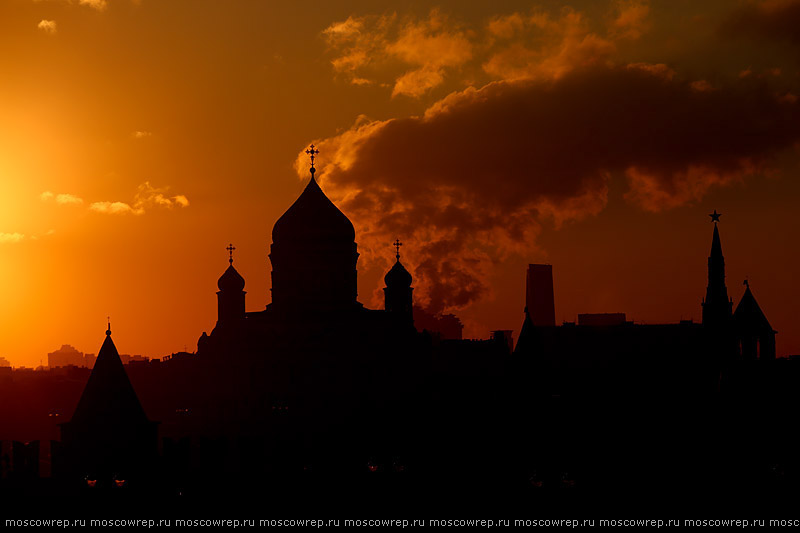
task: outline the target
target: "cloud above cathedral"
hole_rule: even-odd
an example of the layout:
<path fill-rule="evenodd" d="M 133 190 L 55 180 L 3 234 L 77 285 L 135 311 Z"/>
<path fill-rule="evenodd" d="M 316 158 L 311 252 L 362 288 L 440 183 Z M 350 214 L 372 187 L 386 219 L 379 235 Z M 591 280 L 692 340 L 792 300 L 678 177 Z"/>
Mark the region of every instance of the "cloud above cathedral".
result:
<path fill-rule="evenodd" d="M 356 85 L 363 85 L 375 83 L 367 73 L 388 63 L 397 62 L 407 66 L 406 70 L 395 79 L 391 96 L 404 95 L 414 97 L 420 96 L 443 82 L 446 71 L 462 65 L 472 58 L 472 44 L 467 31 L 461 28 L 434 8 L 426 18 L 419 20 L 413 17 L 400 17 L 396 14 L 377 16 L 349 17 L 344 21 L 334 23 L 322 32 L 329 47 L 335 54 L 332 64 L 334 70 Z"/>
<path fill-rule="evenodd" d="M 104 11 L 108 6 L 107 0 L 79 0 L 79 5 L 90 7 L 99 11 Z"/>
<path fill-rule="evenodd" d="M 54 201 L 56 203 L 60 205 L 83 205 L 83 199 L 75 195 L 67 193 L 54 194 L 52 191 L 45 191 L 40 195 L 40 199 L 44 202 Z"/>
<path fill-rule="evenodd" d="M 189 199 L 183 194 L 168 196 L 169 187 L 155 188 L 148 182 L 144 182 L 139 186 L 132 202 L 114 201 L 96 201 L 89 204 L 88 209 L 93 212 L 114 215 L 123 215 L 127 214 L 142 215 L 151 208 L 184 208 L 189 206 Z M 53 201 L 60 205 L 67 205 L 80 206 L 84 204 L 84 200 L 76 195 L 65 193 L 56 194 L 50 191 L 44 191 L 39 198 L 44 202 Z"/>
<path fill-rule="evenodd" d="M 610 65 L 593 63 L 554 75 L 539 76 L 540 66 L 532 69 L 533 74 L 454 92 L 428 107 L 422 116 L 375 121 L 360 119 L 353 127 L 331 138 L 318 140 L 320 175 L 326 190 L 357 226 L 365 257 L 399 234 L 407 244 L 407 257 L 417 280 L 418 294 L 432 311 L 465 307 L 486 293 L 485 280 L 493 262 L 514 251 L 530 251 L 543 224 L 556 225 L 598 213 L 606 204 L 611 177 L 617 175 L 627 183 L 626 198 L 647 211 L 659 211 L 697 200 L 712 186 L 731 183 L 768 167 L 772 156 L 800 141 L 800 107 L 779 96 L 762 80 L 745 77 L 713 85 L 679 77 L 671 68 L 657 64 Z M 303 153 L 296 167 L 306 169 Z"/>
<path fill-rule="evenodd" d="M 583 12 L 566 7 L 554 14 L 536 6 L 528 12 L 518 12 L 490 18 L 481 25 L 469 25 L 434 9 L 426 17 L 402 16 L 396 14 L 353 16 L 330 25 L 322 34 L 332 58 L 331 63 L 335 73 L 356 85 L 381 85 L 391 89 L 391 95 L 418 98 L 443 85 L 449 79 L 462 86 L 473 85 L 474 79 L 555 79 L 576 68 L 607 61 L 617 48 L 617 44 L 637 39 L 650 28 L 649 5 L 645 0 L 612 1 L 606 24 L 593 24 Z"/>
<path fill-rule="evenodd" d="M 0 232 L 0 244 L 17 243 L 25 239 L 25 235 L 17 232 L 10 233 Z"/>
<path fill-rule="evenodd" d="M 800 25 L 800 0 L 764 0 L 766 1 L 742 3 L 733 10 L 721 28 L 722 33 L 726 36 L 733 39 L 750 39 L 787 44 L 796 47 L 800 46 L 800 33 L 798 29 Z"/>
<path fill-rule="evenodd" d="M 37 24 L 37 28 L 49 34 L 53 34 L 57 33 L 57 25 L 56 21 L 52 20 L 43 19 Z"/>
<path fill-rule="evenodd" d="M 142 215 L 148 210 L 152 208 L 166 208 L 171 209 L 176 207 L 183 208 L 188 207 L 189 203 L 188 198 L 184 195 L 167 196 L 168 187 L 160 188 L 155 188 L 148 182 L 143 182 L 139 187 L 132 203 L 127 203 L 119 201 L 109 201 L 95 202 L 90 205 L 89 209 L 96 212 L 106 214 L 127 214 Z"/>

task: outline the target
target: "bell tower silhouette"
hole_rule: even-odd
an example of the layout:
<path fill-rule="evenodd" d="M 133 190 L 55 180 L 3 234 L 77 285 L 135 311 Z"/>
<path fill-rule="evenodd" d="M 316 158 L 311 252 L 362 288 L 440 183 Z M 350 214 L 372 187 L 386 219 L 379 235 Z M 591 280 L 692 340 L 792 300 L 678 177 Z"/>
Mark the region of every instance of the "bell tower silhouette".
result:
<path fill-rule="evenodd" d="M 235 248 L 231 243 L 225 248 L 229 253 L 229 266 L 220 278 L 217 283 L 219 290 L 217 293 L 218 299 L 218 318 L 217 325 L 224 327 L 235 323 L 245 318 L 245 299 L 246 291 L 243 290 L 245 285 L 245 280 L 233 266 L 233 259 L 232 255 Z"/>
<path fill-rule="evenodd" d="M 702 322 L 704 326 L 715 327 L 727 326 L 731 322 L 732 314 L 732 301 L 729 299 L 725 282 L 725 266 L 717 224 L 721 215 L 714 210 L 710 216 L 714 225 L 710 255 L 708 259 L 708 282 L 706 296 L 702 304 Z"/>
<path fill-rule="evenodd" d="M 383 290 L 385 295 L 385 310 L 391 313 L 401 321 L 408 324 L 413 325 L 412 293 L 413 289 L 411 286 L 412 280 L 412 276 L 405 268 L 400 261 L 400 257 L 399 250 L 402 244 L 397 238 L 393 245 L 396 247 L 396 262 L 385 276 L 384 279 L 386 286 Z"/>

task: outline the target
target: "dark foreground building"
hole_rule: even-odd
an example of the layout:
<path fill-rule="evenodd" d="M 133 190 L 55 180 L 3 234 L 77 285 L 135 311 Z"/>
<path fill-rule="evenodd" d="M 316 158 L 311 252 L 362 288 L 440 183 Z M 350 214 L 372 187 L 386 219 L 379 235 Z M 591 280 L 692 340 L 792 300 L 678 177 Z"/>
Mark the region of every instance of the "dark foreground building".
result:
<path fill-rule="evenodd" d="M 636 324 L 626 321 L 623 314 L 579 315 L 579 322 L 554 326 L 529 311 L 552 308 L 552 281 L 541 281 L 543 268 L 531 265 L 526 315 L 510 366 L 508 403 L 516 418 L 529 420 L 531 429 L 516 431 L 512 439 L 517 456 L 536 484 L 581 484 L 597 490 L 646 490 L 677 494 L 707 489 L 726 494 L 736 486 L 741 495 L 770 489 L 797 481 L 797 463 L 791 450 L 785 422 L 792 417 L 797 396 L 798 370 L 794 361 L 775 361 L 775 334 L 747 286 L 735 313 L 725 285 L 725 266 L 715 210 L 711 250 L 708 262 L 708 288 L 702 304 L 703 322 L 682 321 L 674 324 Z M 534 280 L 543 291 L 531 287 L 532 272 L 540 277 Z"/>
<path fill-rule="evenodd" d="M 131 384 L 113 341 L 109 324 L 105 339 L 83 393 L 70 421 L 61 425 L 61 441 L 52 443 L 53 475 L 75 488 L 119 488 L 151 478 L 158 461 L 157 423 L 148 419 Z"/>

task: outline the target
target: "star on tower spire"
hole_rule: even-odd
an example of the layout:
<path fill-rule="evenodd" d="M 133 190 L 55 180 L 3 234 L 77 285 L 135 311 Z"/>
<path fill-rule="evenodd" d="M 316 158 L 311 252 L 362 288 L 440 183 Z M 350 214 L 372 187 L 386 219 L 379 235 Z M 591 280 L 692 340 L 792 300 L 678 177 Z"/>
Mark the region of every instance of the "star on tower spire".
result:
<path fill-rule="evenodd" d="M 713 223 L 714 222 L 719 222 L 720 216 L 721 218 L 721 213 L 717 213 L 716 208 L 713 213 L 708 215 L 709 216 L 711 217 Z"/>
<path fill-rule="evenodd" d="M 310 171 L 313 177 L 316 170 L 314 165 L 315 155 L 319 153 L 319 149 L 315 149 L 315 145 L 311 144 L 309 149 L 306 150 L 305 153 L 310 155 L 311 166 Z"/>

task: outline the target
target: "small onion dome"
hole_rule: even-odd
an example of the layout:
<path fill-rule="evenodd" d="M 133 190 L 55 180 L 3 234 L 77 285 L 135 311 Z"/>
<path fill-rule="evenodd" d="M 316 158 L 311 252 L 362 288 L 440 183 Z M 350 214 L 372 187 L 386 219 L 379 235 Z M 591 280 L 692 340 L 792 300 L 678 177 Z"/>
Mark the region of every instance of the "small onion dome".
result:
<path fill-rule="evenodd" d="M 352 242 L 356 239 L 354 227 L 350 221 L 330 200 L 321 189 L 313 176 L 303 192 L 294 203 L 278 220 L 273 227 L 272 234 L 273 243 L 314 242 Z"/>
<path fill-rule="evenodd" d="M 412 276 L 398 260 L 384 277 L 384 280 L 387 287 L 410 287 L 412 282 Z"/>
<path fill-rule="evenodd" d="M 244 279 L 231 264 L 219 279 L 217 284 L 220 291 L 241 291 L 244 289 L 245 283 Z"/>

